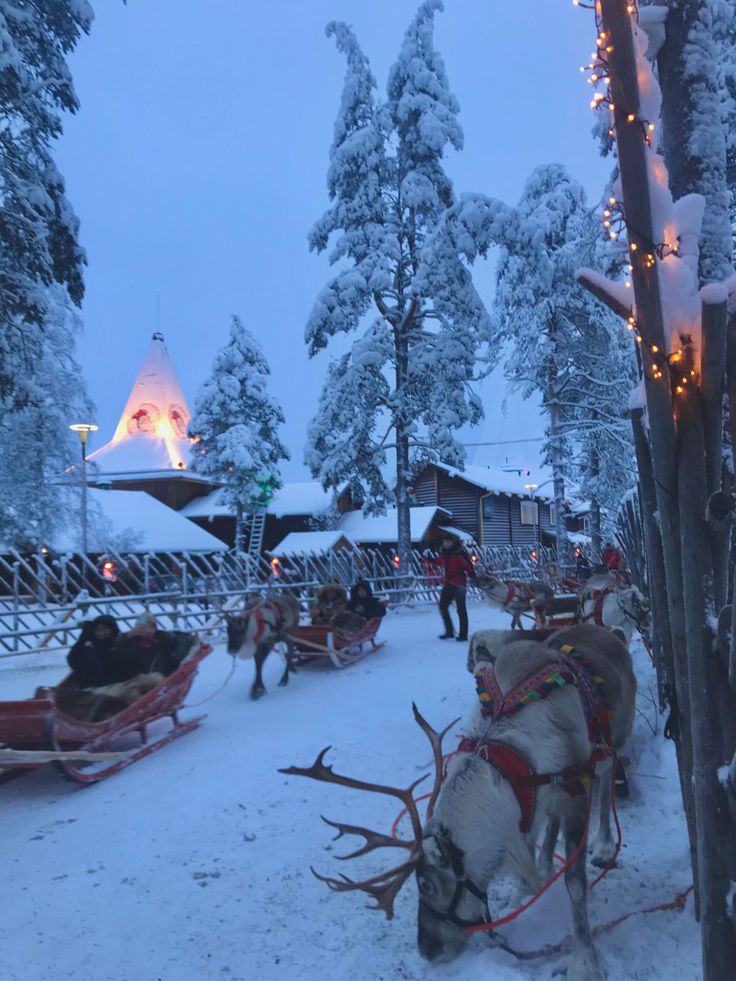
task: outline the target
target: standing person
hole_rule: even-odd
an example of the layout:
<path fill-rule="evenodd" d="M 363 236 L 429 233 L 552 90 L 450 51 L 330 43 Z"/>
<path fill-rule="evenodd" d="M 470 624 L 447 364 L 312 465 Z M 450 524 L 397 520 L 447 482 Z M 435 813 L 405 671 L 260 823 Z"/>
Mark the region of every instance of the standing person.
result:
<path fill-rule="evenodd" d="M 445 629 L 439 639 L 450 639 L 454 637 L 454 628 L 449 612 L 450 605 L 454 602 L 456 606 L 459 624 L 457 641 L 468 641 L 468 618 L 466 604 L 466 588 L 468 578 L 475 578 L 475 572 L 471 563 L 464 553 L 457 539 L 447 536 L 443 540 L 440 556 L 438 561 L 441 571 L 443 584 L 438 603 Z"/>
<path fill-rule="evenodd" d="M 621 570 L 622 559 L 622 555 L 619 549 L 611 542 L 606 544 L 601 556 L 602 561 L 609 572 L 616 573 Z"/>

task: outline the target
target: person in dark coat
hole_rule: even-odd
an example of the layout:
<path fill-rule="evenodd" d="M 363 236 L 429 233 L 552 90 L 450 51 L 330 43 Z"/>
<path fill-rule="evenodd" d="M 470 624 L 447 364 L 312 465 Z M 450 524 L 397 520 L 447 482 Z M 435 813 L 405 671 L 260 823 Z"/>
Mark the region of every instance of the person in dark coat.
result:
<path fill-rule="evenodd" d="M 372 592 L 370 584 L 365 580 L 360 580 L 351 588 L 350 599 L 348 605 L 348 610 L 361 616 L 366 620 L 384 617 L 386 611 L 385 604 L 375 598 Z"/>
<path fill-rule="evenodd" d="M 120 634 L 118 626 L 114 618 L 108 615 L 103 615 L 84 623 L 79 637 L 67 656 L 67 660 L 72 672 L 72 683 L 83 688 L 103 686 L 125 680 L 129 677 L 117 646 Z"/>
<path fill-rule="evenodd" d="M 159 630 L 156 619 L 151 613 L 145 613 L 139 616 L 134 629 L 121 636 L 118 647 L 126 665 L 130 665 L 131 671 L 125 680 L 140 674 L 159 673 L 167 676 L 179 667 L 179 660 L 176 655 L 177 644 L 175 635 L 171 632 Z"/>
<path fill-rule="evenodd" d="M 468 641 L 468 619 L 466 603 L 466 590 L 468 578 L 475 578 L 475 571 L 457 539 L 446 537 L 443 542 L 438 564 L 441 572 L 443 584 L 438 603 L 445 629 L 439 639 L 452 639 L 454 635 L 453 623 L 449 613 L 449 607 L 454 602 L 456 606 L 459 624 L 458 641 Z"/>

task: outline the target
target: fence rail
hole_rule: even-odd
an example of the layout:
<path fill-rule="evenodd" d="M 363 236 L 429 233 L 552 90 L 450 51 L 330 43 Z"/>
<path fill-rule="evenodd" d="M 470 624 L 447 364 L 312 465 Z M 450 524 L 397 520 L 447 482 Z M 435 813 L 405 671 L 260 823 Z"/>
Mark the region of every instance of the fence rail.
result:
<path fill-rule="evenodd" d="M 278 560 L 265 558 L 255 561 L 244 553 L 127 555 L 115 553 L 93 558 L 77 554 L 60 556 L 15 554 L 0 556 L 0 659 L 41 652 L 66 650 L 74 641 L 80 622 L 103 613 L 116 617 L 122 629 L 129 629 L 144 610 L 155 614 L 163 629 L 186 629 L 217 638 L 223 630 L 223 612 L 239 607 L 249 595 L 287 592 L 295 596 L 306 613 L 318 587 L 335 580 L 348 587 L 361 578 L 370 582 L 374 591 L 395 607 L 435 602 L 439 594 L 440 578 L 434 552 L 413 550 L 408 567 L 399 569 L 393 552 L 380 549 L 348 550 L 303 554 Z M 473 558 L 481 568 L 507 578 L 538 578 L 555 574 L 553 551 L 523 548 L 487 547 L 474 550 Z"/>

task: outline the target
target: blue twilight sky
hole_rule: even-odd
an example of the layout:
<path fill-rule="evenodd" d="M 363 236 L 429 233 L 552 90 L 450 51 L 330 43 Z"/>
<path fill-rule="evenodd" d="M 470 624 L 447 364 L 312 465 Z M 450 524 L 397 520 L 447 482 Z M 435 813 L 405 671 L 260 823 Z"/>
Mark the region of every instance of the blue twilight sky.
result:
<path fill-rule="evenodd" d="M 97 16 L 90 36 L 83 39 L 70 61 L 82 110 L 69 120 L 57 156 L 71 200 L 81 220 L 81 239 L 89 257 L 81 360 L 104 439 L 109 439 L 157 321 L 157 296 L 163 332 L 190 406 L 218 348 L 225 344 L 231 313 L 237 312 L 261 341 L 273 372 L 273 389 L 286 413 L 285 439 L 293 454 L 286 479 L 303 478 L 302 454 L 308 418 L 313 416 L 328 356 L 307 359 L 303 336 L 307 313 L 330 271 L 325 258 L 307 252 L 306 234 L 327 205 L 325 179 L 334 119 L 339 103 L 345 62 L 323 33 L 326 22 L 341 18 L 354 26 L 382 90 L 405 29 L 419 4 L 414 0 L 133 0 L 92 0 Z M 445 0 L 445 12 L 437 16 L 436 45 L 444 57 L 451 86 L 460 103 L 466 148 L 446 161 L 457 192 L 474 190 L 515 202 L 530 171 L 539 163 L 562 161 L 597 201 L 609 172 L 590 134 L 593 120 L 580 64 L 588 61 L 595 33 L 592 16 L 566 0 Z M 469 440 L 496 441 L 537 436 L 541 430 L 537 407 L 512 399 L 507 417 L 499 410 L 506 386 L 497 371 L 483 389 L 487 421 Z M 536 464 L 537 443 L 480 450 L 474 462 Z M 489 305 L 493 294 L 492 262 L 476 267 L 476 284 Z"/>

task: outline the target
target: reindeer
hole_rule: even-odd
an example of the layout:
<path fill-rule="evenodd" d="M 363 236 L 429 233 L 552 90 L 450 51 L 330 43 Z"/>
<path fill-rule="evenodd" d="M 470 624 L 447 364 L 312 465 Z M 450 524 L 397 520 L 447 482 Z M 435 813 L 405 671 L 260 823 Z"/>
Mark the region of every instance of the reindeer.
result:
<path fill-rule="evenodd" d="M 644 636 L 648 633 L 651 623 L 650 607 L 648 601 L 635 585 L 622 586 L 611 575 L 597 575 L 586 581 L 580 596 L 580 622 L 592 621 L 598 626 L 604 626 L 618 635 L 628 647 L 635 627 Z"/>
<path fill-rule="evenodd" d="M 256 673 L 250 694 L 252 699 L 258 699 L 267 692 L 262 680 L 262 668 L 266 658 L 277 643 L 286 643 L 285 668 L 278 686 L 287 686 L 289 674 L 295 670 L 291 660 L 292 648 L 291 635 L 298 625 L 300 612 L 298 601 L 290 595 L 284 594 L 268 599 L 256 597 L 248 602 L 243 611 L 235 614 L 225 614 L 227 629 L 227 652 L 244 660 L 254 658 Z"/>
<path fill-rule="evenodd" d="M 481 590 L 490 604 L 510 613 L 512 617 L 512 629 L 522 629 L 521 618 L 522 614 L 532 611 L 532 602 L 542 602 L 552 597 L 554 593 L 550 586 L 540 580 L 530 581 L 508 580 L 502 580 L 492 574 L 481 571 L 477 574 L 474 585 Z"/>
<path fill-rule="evenodd" d="M 483 671 L 487 689 L 495 691 L 489 718 L 476 716 L 472 738 L 463 740 L 443 779 L 442 741 L 450 725 L 437 734 L 413 706 L 415 718 L 433 746 L 435 781 L 422 826 L 413 792 L 420 780 L 405 789 L 364 782 L 334 773 L 324 762 L 326 748 L 310 768 L 290 767 L 282 772 L 393 796 L 402 802 L 412 822 L 413 840 L 399 839 L 357 826 L 328 821 L 339 833 L 361 835 L 366 844 L 342 858 L 351 859 L 382 847 L 403 848 L 407 859 L 393 869 L 363 881 L 315 875 L 337 892 L 360 890 L 370 894 L 389 919 L 393 917 L 393 901 L 404 882 L 415 872 L 418 888 L 418 948 L 423 957 L 434 962 L 450 962 L 465 948 L 469 929 L 489 921 L 486 891 L 497 873 L 512 871 L 531 889 L 551 874 L 553 853 L 561 827 L 570 866 L 564 875 L 574 917 L 574 937 L 567 970 L 568 981 L 603 981 L 605 974 L 592 941 L 587 911 L 585 847 L 592 794 L 578 793 L 580 783 L 595 772 L 600 819 L 593 849 L 593 863 L 606 866 L 614 853 L 610 824 L 612 754 L 622 746 L 632 730 L 636 682 L 628 649 L 613 633 L 585 624 L 554 633 L 547 641 L 512 640 L 500 632 L 500 645 L 490 650 Z M 571 675 L 574 683 L 553 686 L 549 693 L 517 710 L 519 692 L 552 673 Z M 530 847 L 547 826 L 537 867 Z M 601 720 L 610 713 L 609 731 Z"/>

